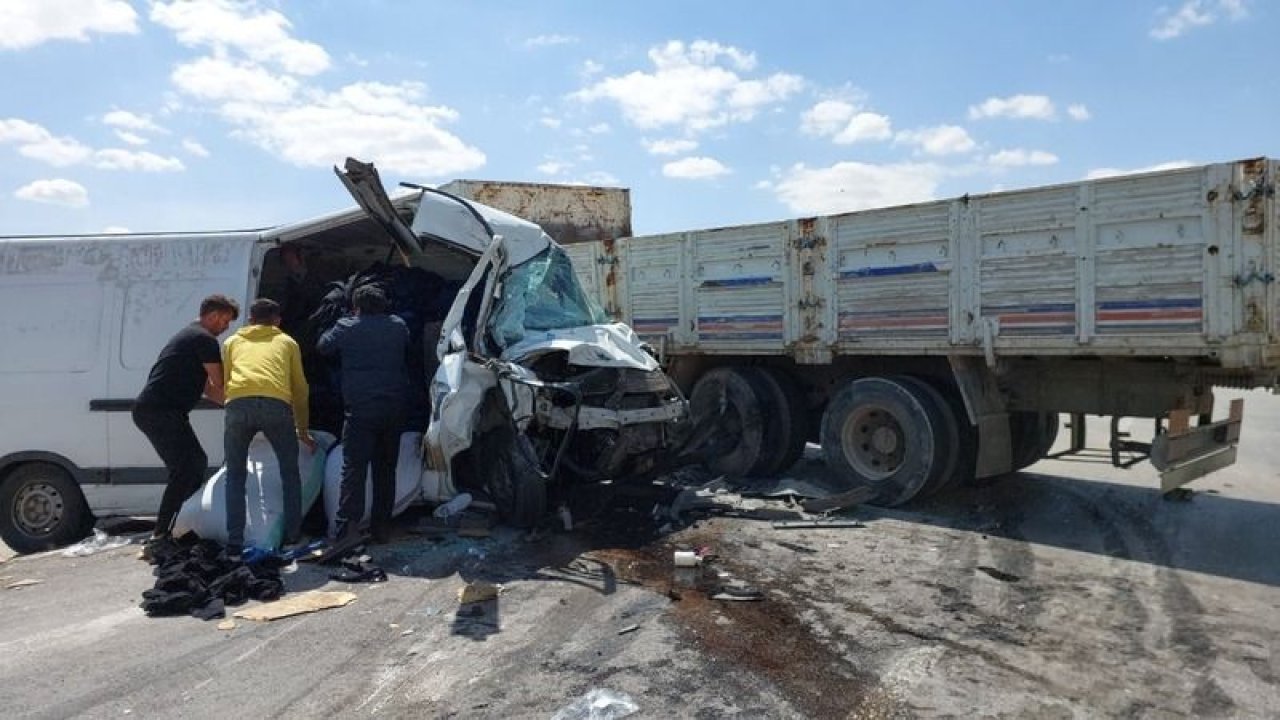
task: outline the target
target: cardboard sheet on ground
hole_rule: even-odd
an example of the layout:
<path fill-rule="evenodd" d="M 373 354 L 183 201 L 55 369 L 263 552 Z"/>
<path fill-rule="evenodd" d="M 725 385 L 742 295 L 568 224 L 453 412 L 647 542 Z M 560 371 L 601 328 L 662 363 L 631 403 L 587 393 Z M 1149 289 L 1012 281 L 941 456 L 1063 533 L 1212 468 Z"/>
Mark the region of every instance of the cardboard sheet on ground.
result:
<path fill-rule="evenodd" d="M 303 593 L 289 594 L 278 600 L 235 612 L 233 617 L 254 621 L 269 621 L 347 605 L 356 599 L 355 593 L 340 591 L 309 591 Z"/>
<path fill-rule="evenodd" d="M 393 516 L 399 515 L 420 496 L 423 467 L 421 452 L 422 433 L 408 432 L 401 436 L 396 469 L 396 485 L 393 509 Z M 343 458 L 343 446 L 340 442 L 329 454 L 326 462 L 324 484 L 324 505 L 330 533 L 336 528 L 336 515 L 340 497 L 341 477 Z M 365 512 L 360 524 L 365 526 L 370 518 L 372 498 L 372 487 L 366 470 L 365 495 Z"/>
<path fill-rule="evenodd" d="M 244 542 L 246 546 L 270 550 L 278 549 L 283 539 L 283 499 L 279 466 L 273 450 L 263 435 L 259 434 L 250 444 L 248 455 L 248 474 L 246 480 L 246 522 Z M 225 466 L 212 476 L 198 492 L 184 503 L 175 521 L 174 534 L 178 536 L 192 530 L 202 538 L 223 542 L 227 540 L 225 492 Z M 303 446 L 299 447 L 299 468 L 302 479 L 302 516 L 306 514 L 323 488 L 326 451 L 334 445 L 336 439 L 327 433 L 312 432 L 317 444 L 317 452 L 313 454 Z"/>

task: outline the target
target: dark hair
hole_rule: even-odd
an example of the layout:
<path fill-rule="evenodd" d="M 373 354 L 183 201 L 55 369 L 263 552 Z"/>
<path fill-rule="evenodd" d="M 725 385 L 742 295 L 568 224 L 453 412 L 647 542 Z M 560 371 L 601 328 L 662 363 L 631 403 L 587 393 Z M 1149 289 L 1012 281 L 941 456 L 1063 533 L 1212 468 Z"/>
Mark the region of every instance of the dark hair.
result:
<path fill-rule="evenodd" d="M 218 294 L 207 296 L 201 303 L 199 313 L 202 317 L 210 313 L 217 312 L 226 312 L 231 314 L 233 320 L 238 319 L 240 311 L 238 303 L 234 300 L 224 295 Z"/>
<path fill-rule="evenodd" d="M 355 290 L 352 297 L 353 306 L 363 314 L 379 314 L 385 312 L 387 305 L 387 300 L 383 290 L 373 285 L 365 285 Z"/>
<path fill-rule="evenodd" d="M 266 298 L 258 298 L 251 303 L 249 311 L 250 323 L 261 323 L 268 322 L 280 317 L 281 309 L 279 303 L 273 300 Z"/>

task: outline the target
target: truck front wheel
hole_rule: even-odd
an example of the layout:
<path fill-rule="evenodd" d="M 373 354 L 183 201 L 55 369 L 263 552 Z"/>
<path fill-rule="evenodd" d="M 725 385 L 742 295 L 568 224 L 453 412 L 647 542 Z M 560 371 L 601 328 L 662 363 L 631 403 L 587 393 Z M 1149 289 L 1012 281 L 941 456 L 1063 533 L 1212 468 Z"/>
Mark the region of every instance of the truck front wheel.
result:
<path fill-rule="evenodd" d="M 956 449 L 949 446 L 943 424 L 931 396 L 920 390 L 915 380 L 873 377 L 860 379 L 848 384 L 831 399 L 822 421 L 822 448 L 828 467 L 838 474 L 870 487 L 877 492 L 874 503 L 885 506 L 898 506 L 910 500 L 954 463 L 948 461 Z"/>
<path fill-rule="evenodd" d="M 0 536 L 16 552 L 27 553 L 49 550 L 69 544 L 84 537 L 92 529 L 93 519 L 76 481 L 63 469 L 51 463 L 28 463 L 11 470 L 0 484 Z"/>

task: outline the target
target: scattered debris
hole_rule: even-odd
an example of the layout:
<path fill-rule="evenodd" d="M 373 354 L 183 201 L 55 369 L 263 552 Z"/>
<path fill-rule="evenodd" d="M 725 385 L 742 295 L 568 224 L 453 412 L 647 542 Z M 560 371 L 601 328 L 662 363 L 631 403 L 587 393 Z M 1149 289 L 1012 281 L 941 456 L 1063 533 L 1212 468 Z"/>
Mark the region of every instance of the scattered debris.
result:
<path fill-rule="evenodd" d="M 867 486 L 859 486 L 847 491 L 825 497 L 807 499 L 801 502 L 802 509 L 810 513 L 823 513 L 841 509 L 845 509 L 865 503 L 876 495 L 876 491 Z"/>
<path fill-rule="evenodd" d="M 413 635 L 415 632 L 415 628 L 410 628 L 401 632 L 400 635 L 402 637 Z"/>
<path fill-rule="evenodd" d="M 62 550 L 61 555 L 65 557 L 79 557 L 91 555 L 100 552 L 132 544 L 131 538 L 123 536 L 113 536 L 100 529 L 94 528 L 92 536 Z"/>
<path fill-rule="evenodd" d="M 472 496 L 468 493 L 464 492 L 457 495 L 447 502 L 439 506 L 434 510 L 433 515 L 436 518 L 447 518 L 459 514 L 469 506 L 472 502 Z"/>
<path fill-rule="evenodd" d="M 695 567 L 701 564 L 702 559 L 695 551 L 675 551 L 673 557 L 675 567 Z"/>
<path fill-rule="evenodd" d="M 479 581 L 468 582 L 468 583 L 458 591 L 458 602 L 463 605 L 482 602 L 489 600 L 496 599 L 502 591 L 502 586 L 491 583 Z"/>
<path fill-rule="evenodd" d="M 1162 495 L 1162 499 L 1173 502 L 1188 502 L 1192 500 L 1195 494 L 1193 489 L 1182 487 L 1171 489 Z"/>
<path fill-rule="evenodd" d="M 40 579 L 24 579 L 8 584 L 5 589 L 12 590 L 42 584 L 44 581 Z"/>
<path fill-rule="evenodd" d="M 1022 579 L 1018 576 L 989 566 L 983 566 L 981 565 L 976 567 L 977 570 L 981 571 L 991 577 L 1002 582 L 1016 582 Z"/>
<path fill-rule="evenodd" d="M 818 551 L 807 546 L 781 541 L 775 541 L 775 544 L 792 551 L 804 554 L 817 554 Z"/>
<path fill-rule="evenodd" d="M 817 519 L 813 520 L 785 520 L 775 521 L 770 524 L 775 529 L 827 528 L 866 528 L 865 524 L 857 521 L 837 519 Z"/>
<path fill-rule="evenodd" d="M 234 619 L 227 619 L 222 622 L 218 624 L 217 629 L 223 631 L 228 631 L 236 629 L 237 625 Z"/>
<path fill-rule="evenodd" d="M 342 607 L 354 601 L 357 597 L 354 593 L 337 591 L 308 591 L 308 592 L 288 595 L 281 599 L 236 612 L 233 617 L 260 622 L 271 621 L 296 615 L 309 613 L 332 608 Z"/>
<path fill-rule="evenodd" d="M 624 693 L 598 687 L 558 711 L 551 720 L 615 720 L 629 716 L 639 711 L 639 705 Z"/>
<path fill-rule="evenodd" d="M 745 587 L 724 586 L 709 596 L 711 599 L 725 601 L 760 601 L 764 599 L 764 595 L 762 591 L 753 588 Z"/>
<path fill-rule="evenodd" d="M 623 635 L 628 634 L 635 631 L 639 629 L 639 624 L 631 624 L 620 629 L 617 633 L 619 635 Z"/>
<path fill-rule="evenodd" d="M 330 573 L 329 577 L 339 582 L 356 583 L 362 582 L 379 583 L 387 581 L 387 574 L 381 567 L 373 563 L 367 555 L 342 560 L 340 569 Z"/>

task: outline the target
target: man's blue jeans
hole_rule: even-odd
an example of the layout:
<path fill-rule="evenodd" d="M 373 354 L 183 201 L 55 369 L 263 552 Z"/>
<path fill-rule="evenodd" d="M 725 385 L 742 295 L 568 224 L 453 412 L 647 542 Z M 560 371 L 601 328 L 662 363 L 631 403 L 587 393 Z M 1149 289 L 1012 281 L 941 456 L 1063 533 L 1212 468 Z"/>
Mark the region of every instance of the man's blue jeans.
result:
<path fill-rule="evenodd" d="M 246 486 L 248 446 L 258 431 L 264 434 L 275 452 L 280 470 L 283 494 L 284 538 L 286 542 L 296 539 L 300 532 L 301 520 L 301 479 L 298 465 L 299 445 L 292 408 L 288 403 L 274 398 L 248 397 L 230 400 L 225 407 L 224 449 L 226 468 L 226 498 L 228 547 L 238 549 L 243 546 L 246 517 Z"/>

